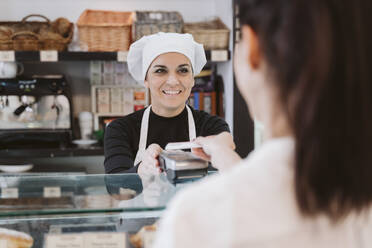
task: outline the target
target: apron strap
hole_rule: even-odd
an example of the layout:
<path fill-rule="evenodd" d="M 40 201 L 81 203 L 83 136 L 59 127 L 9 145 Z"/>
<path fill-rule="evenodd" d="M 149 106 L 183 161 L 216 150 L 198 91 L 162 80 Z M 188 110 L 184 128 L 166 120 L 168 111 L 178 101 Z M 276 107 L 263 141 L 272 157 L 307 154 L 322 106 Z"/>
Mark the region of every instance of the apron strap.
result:
<path fill-rule="evenodd" d="M 147 140 L 148 128 L 151 105 L 144 111 L 144 112 L 141 123 L 140 136 L 139 144 L 137 153 L 135 158 L 134 165 L 136 165 L 140 162 L 142 161 L 142 154 L 145 150 L 146 148 Z"/>
<path fill-rule="evenodd" d="M 186 103 L 186 107 L 188 114 L 188 119 L 189 135 L 189 140 L 191 141 L 196 138 L 196 131 L 195 124 L 192 112 L 189 106 Z"/>

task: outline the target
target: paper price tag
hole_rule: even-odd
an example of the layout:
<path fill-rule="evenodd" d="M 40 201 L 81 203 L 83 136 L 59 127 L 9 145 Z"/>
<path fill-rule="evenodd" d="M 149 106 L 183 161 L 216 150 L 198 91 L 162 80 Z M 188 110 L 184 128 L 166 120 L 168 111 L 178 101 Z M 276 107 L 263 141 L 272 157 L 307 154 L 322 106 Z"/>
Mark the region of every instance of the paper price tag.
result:
<path fill-rule="evenodd" d="M 120 51 L 118 52 L 117 53 L 117 61 L 120 62 L 125 62 L 127 61 L 127 57 L 128 53 L 127 51 Z"/>
<path fill-rule="evenodd" d="M 15 61 L 15 52 L 13 51 L 0 51 L 0 61 L 6 61 L 11 62 Z"/>
<path fill-rule="evenodd" d="M 18 188 L 3 188 L 1 191 L 1 198 L 6 199 L 14 199 L 19 197 L 18 190 Z"/>
<path fill-rule="evenodd" d="M 161 20 L 162 18 L 162 14 L 160 13 L 150 13 L 149 16 L 150 19 Z"/>
<path fill-rule="evenodd" d="M 228 51 L 226 50 L 212 50 L 211 53 L 211 61 L 216 61 L 214 62 L 221 61 L 227 61 L 228 59 Z"/>
<path fill-rule="evenodd" d="M 57 62 L 58 60 L 58 51 L 52 50 L 43 50 L 45 51 L 40 51 L 40 61 L 45 62 Z"/>
<path fill-rule="evenodd" d="M 8 247 L 7 244 L 7 240 L 0 240 L 0 248 L 7 248 Z"/>
<path fill-rule="evenodd" d="M 49 248 L 84 248 L 84 234 L 64 234 L 60 235 L 48 234 L 46 237 L 46 242 L 45 240 L 46 246 L 44 247 Z"/>
<path fill-rule="evenodd" d="M 125 248 L 126 246 L 126 237 L 125 233 L 86 233 L 85 240 L 85 248 Z"/>
<path fill-rule="evenodd" d="M 240 19 L 238 18 L 235 19 L 235 25 L 236 23 L 235 27 L 237 28 L 240 28 Z"/>
<path fill-rule="evenodd" d="M 44 199 L 45 198 L 57 198 L 61 197 L 61 191 L 60 187 L 44 187 L 43 192 Z"/>
<path fill-rule="evenodd" d="M 236 31 L 236 35 L 235 38 L 236 42 L 240 41 L 240 31 Z"/>

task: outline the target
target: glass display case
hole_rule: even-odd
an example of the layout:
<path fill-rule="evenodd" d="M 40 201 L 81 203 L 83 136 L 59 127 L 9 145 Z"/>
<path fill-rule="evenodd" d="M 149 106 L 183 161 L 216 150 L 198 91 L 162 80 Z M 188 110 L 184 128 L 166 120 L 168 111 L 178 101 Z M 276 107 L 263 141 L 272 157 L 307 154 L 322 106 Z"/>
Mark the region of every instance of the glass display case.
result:
<path fill-rule="evenodd" d="M 44 243 L 46 234 L 58 234 L 92 232 L 124 232 L 128 234 L 137 232 L 142 226 L 153 224 L 160 216 L 166 205 L 178 190 L 194 180 L 187 181 L 180 184 L 174 184 L 167 180 L 166 176 L 162 174 L 145 182 L 136 174 L 90 175 L 69 174 L 71 175 L 35 176 L 27 175 L 23 176 L 11 175 L 0 176 L 0 228 L 4 228 L 23 232 L 32 236 L 34 242 L 32 247 L 45 247 Z"/>

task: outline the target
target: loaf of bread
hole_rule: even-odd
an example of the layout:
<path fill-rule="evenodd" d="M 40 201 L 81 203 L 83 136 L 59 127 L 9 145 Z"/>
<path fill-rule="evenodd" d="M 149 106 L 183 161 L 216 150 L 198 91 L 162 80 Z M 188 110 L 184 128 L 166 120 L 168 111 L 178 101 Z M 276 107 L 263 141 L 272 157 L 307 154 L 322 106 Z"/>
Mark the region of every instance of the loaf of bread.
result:
<path fill-rule="evenodd" d="M 51 24 L 54 31 L 58 33 L 60 35 L 64 37 L 67 37 L 69 33 L 71 26 L 71 24 L 68 19 L 64 18 L 58 18 Z"/>
<path fill-rule="evenodd" d="M 25 233 L 13 230 L 2 228 L 0 228 L 0 241 L 6 244 L 6 248 L 28 248 L 32 246 L 33 244 L 33 238 L 29 235 Z"/>
<path fill-rule="evenodd" d="M 151 247 L 153 243 L 157 229 L 157 223 L 155 223 L 152 225 L 144 226 L 135 234 L 130 237 L 130 241 L 132 245 L 136 248 L 140 248 L 145 247 L 143 248 L 150 247 Z"/>

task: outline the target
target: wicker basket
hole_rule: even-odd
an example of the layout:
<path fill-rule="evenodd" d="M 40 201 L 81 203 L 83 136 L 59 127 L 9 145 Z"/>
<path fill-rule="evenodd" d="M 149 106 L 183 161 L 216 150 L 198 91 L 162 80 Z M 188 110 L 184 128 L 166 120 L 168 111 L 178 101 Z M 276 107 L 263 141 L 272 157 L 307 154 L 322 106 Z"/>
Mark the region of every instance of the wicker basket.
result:
<path fill-rule="evenodd" d="M 167 32 L 182 33 L 183 27 L 183 21 L 182 17 L 179 12 L 155 11 L 138 11 L 135 13 L 134 30 L 133 39 L 136 40 L 140 39 L 141 37 L 159 32 Z"/>
<path fill-rule="evenodd" d="M 34 51 L 41 50 L 42 48 L 42 44 L 38 35 L 33 32 L 29 31 L 21 31 L 12 35 L 11 39 L 13 43 L 13 50 L 20 51 Z"/>
<path fill-rule="evenodd" d="M 79 18 L 77 23 L 79 35 L 79 43 L 82 50 L 95 51 L 127 51 L 131 43 L 131 29 L 133 21 L 134 13 L 132 12 L 102 11 L 98 10 L 85 10 Z"/>
<path fill-rule="evenodd" d="M 229 30 L 225 24 L 218 18 L 211 21 L 192 23 L 184 23 L 184 32 L 192 34 L 195 40 L 196 41 L 204 45 L 204 49 L 208 50 L 217 49 L 228 49 L 229 43 Z"/>
<path fill-rule="evenodd" d="M 26 51 L 49 50 L 54 50 L 61 51 L 66 50 L 69 43 L 71 42 L 73 34 L 73 24 L 66 19 L 62 18 L 55 20 L 64 19 L 65 29 L 66 33 L 60 34 L 55 30 L 53 25 L 58 24 L 57 22 L 50 22 L 50 20 L 44 16 L 33 14 L 25 17 L 19 22 L 0 22 L 0 50 L 13 50 Z M 45 20 L 43 21 L 27 21 L 28 18 L 37 16 Z M 46 37 L 39 33 L 45 31 L 49 35 Z"/>

